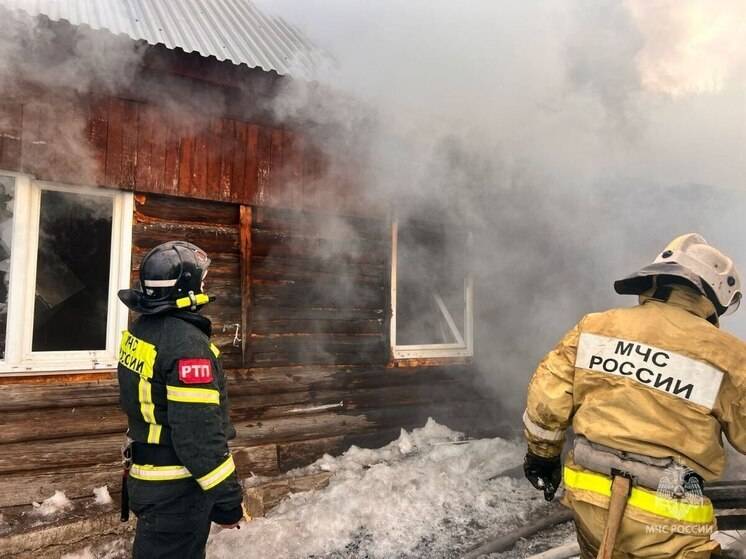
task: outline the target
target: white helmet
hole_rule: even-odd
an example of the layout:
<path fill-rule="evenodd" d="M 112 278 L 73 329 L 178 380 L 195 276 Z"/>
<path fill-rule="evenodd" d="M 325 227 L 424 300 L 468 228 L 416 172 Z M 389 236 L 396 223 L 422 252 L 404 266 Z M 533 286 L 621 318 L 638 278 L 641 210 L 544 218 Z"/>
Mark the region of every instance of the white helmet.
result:
<path fill-rule="evenodd" d="M 739 275 L 731 259 L 708 243 L 700 234 L 690 233 L 678 237 L 669 243 L 652 264 L 644 267 L 633 275 L 615 282 L 614 287 L 618 294 L 639 294 L 653 287 L 678 283 L 684 283 L 695 288 L 712 302 L 716 309 L 718 315 L 730 314 L 738 308 L 742 294 Z"/>

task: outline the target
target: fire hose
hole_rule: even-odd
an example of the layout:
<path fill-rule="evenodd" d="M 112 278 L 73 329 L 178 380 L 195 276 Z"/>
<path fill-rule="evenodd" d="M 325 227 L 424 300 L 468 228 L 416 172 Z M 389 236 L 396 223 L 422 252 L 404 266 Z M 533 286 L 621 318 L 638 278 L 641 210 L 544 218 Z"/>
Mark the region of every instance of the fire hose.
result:
<path fill-rule="evenodd" d="M 712 502 L 714 507 L 718 510 L 717 521 L 719 530 L 729 530 L 746 529 L 746 481 L 722 481 L 707 483 L 703 492 Z M 491 553 L 497 553 L 509 550 L 521 539 L 530 537 L 542 531 L 572 520 L 573 516 L 569 509 L 565 509 L 549 514 L 542 514 L 541 518 L 510 533 L 498 536 L 485 542 L 477 543 L 461 559 L 475 559 Z"/>

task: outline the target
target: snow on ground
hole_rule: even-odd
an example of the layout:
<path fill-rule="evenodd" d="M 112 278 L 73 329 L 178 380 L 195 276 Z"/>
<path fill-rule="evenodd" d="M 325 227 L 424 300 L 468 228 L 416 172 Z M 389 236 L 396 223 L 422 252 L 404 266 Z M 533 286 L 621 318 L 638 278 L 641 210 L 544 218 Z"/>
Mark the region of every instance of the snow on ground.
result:
<path fill-rule="evenodd" d="M 104 486 L 93 489 L 93 492 L 95 500 L 95 504 L 102 506 L 111 504 L 113 502 L 108 490 L 108 487 L 104 485 Z"/>
<path fill-rule="evenodd" d="M 56 490 L 54 495 L 45 500 L 41 504 L 34 502 L 33 505 L 33 509 L 31 513 L 34 516 L 50 516 L 73 508 L 73 503 L 68 499 L 63 491 Z"/>
<path fill-rule="evenodd" d="M 240 530 L 215 531 L 208 544 L 208 556 L 212 559 L 270 558 L 275 559 L 342 559 L 449 558 L 458 557 L 473 544 L 496 534 L 504 534 L 545 512 L 547 507 L 540 493 L 532 489 L 527 482 L 503 476 L 488 482 L 494 475 L 519 465 L 526 448 L 517 442 L 494 439 L 460 442 L 462 435 L 430 420 L 425 426 L 410 433 L 403 431 L 399 439 L 382 448 L 372 450 L 353 447 L 340 457 L 325 456 L 301 472 L 328 471 L 335 473 L 326 489 L 292 495 L 264 518 L 254 520 Z M 568 529 L 559 530 L 544 548 L 568 539 Z"/>

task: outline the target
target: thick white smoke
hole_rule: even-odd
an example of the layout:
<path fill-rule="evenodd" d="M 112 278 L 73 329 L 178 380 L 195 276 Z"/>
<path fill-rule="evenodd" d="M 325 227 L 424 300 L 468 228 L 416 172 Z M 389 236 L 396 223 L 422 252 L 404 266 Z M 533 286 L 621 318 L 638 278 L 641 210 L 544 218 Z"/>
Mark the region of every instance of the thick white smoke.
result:
<path fill-rule="evenodd" d="M 355 141 L 368 157 L 367 188 L 409 201 L 408 210 L 417 211 L 434 199 L 447 203 L 448 214 L 475 232 L 474 263 L 477 279 L 477 363 L 514 413 L 523 408 L 526 384 L 538 360 L 582 314 L 610 306 L 636 303 L 613 293 L 612 282 L 651 260 L 672 237 L 695 230 L 733 257 L 746 271 L 746 224 L 740 216 L 746 201 L 746 91 L 744 78 L 743 13 L 742 2 L 583 0 L 563 2 L 412 0 L 407 2 L 350 0 L 259 0 L 257 4 L 297 25 L 333 56 L 334 64 L 320 73 L 319 81 L 362 101 L 376 119 Z M 312 113 L 348 123 L 355 121 L 355 110 L 320 103 Z M 300 110 L 309 100 L 295 88 L 281 105 L 281 112 Z M 746 337 L 746 311 L 725 320 L 724 327 Z"/>

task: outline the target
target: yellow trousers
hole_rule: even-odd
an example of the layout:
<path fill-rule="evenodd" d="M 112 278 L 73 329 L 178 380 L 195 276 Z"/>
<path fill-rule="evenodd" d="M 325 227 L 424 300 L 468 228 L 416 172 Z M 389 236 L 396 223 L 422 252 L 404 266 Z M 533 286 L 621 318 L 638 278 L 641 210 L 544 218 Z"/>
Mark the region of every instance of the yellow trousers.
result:
<path fill-rule="evenodd" d="M 712 553 L 719 550 L 719 544 L 711 539 L 709 534 L 686 534 L 675 532 L 665 525 L 658 526 L 644 523 L 634 520 L 625 515 L 617 538 L 613 558 L 618 559 L 647 558 L 652 559 L 709 559 Z M 566 496 L 565 503 L 573 510 L 582 559 L 595 559 L 605 529 L 608 512 L 605 508 Z"/>

